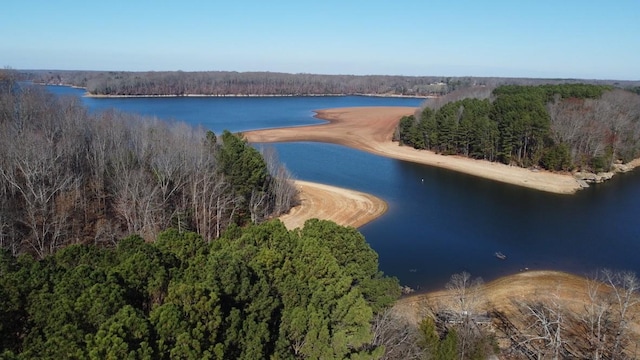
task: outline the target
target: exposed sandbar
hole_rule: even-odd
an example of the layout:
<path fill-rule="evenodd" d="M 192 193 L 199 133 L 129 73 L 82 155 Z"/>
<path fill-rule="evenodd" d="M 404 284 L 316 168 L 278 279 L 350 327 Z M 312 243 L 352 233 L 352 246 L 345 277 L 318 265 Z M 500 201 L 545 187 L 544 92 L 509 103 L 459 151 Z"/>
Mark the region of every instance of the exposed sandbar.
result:
<path fill-rule="evenodd" d="M 293 208 L 286 214 L 279 218 L 289 230 L 302 227 L 305 221 L 312 218 L 335 221 L 338 225 L 346 226 L 359 227 L 375 219 L 385 213 L 387 209 L 387 203 L 372 195 L 352 190 L 321 184 L 298 180 L 294 182 L 300 191 L 300 198 L 301 204 Z"/>
<path fill-rule="evenodd" d="M 536 171 L 487 161 L 470 159 L 460 156 L 447 156 L 424 150 L 417 150 L 391 141 L 394 131 L 402 116 L 414 114 L 417 108 L 409 107 L 354 107 L 323 110 L 316 111 L 317 117 L 329 121 L 323 124 L 295 127 L 259 130 L 244 132 L 247 141 L 260 143 L 279 142 L 309 141 L 334 143 L 362 150 L 383 156 L 447 169 L 506 183 L 554 193 L 567 194 L 574 193 L 581 188 L 580 184 L 571 174 L 562 174 L 545 171 Z"/>

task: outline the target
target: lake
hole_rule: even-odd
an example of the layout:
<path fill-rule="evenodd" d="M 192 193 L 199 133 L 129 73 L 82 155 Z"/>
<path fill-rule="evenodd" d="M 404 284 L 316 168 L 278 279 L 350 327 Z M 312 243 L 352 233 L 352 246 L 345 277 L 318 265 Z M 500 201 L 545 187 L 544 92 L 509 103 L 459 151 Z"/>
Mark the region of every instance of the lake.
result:
<path fill-rule="evenodd" d="M 442 288 L 452 273 L 466 271 L 486 281 L 519 271 L 546 269 L 567 271 L 581 275 L 587 275 L 602 267 L 640 272 L 640 171 L 617 175 L 612 181 L 581 191 L 575 195 L 556 195 L 499 183 L 442 169 L 386 158 L 337 145 L 308 142 L 265 144 L 276 149 L 281 160 L 298 179 L 330 184 L 374 194 L 388 202 L 390 210 L 380 218 L 360 228 L 369 243 L 378 252 L 381 270 L 400 279 L 401 283 L 423 291 Z M 233 131 L 313 124 L 321 122 L 313 117 L 313 110 L 329 108 L 359 106 L 418 106 L 423 99 L 346 96 L 342 97 L 143 98 L 81 98 L 91 112 L 112 108 L 205 127 L 219 134 L 225 129 Z M 49 90 L 60 95 L 81 96 L 84 90 L 53 86 Z M 508 257 L 504 261 L 493 256 L 498 250 Z"/>

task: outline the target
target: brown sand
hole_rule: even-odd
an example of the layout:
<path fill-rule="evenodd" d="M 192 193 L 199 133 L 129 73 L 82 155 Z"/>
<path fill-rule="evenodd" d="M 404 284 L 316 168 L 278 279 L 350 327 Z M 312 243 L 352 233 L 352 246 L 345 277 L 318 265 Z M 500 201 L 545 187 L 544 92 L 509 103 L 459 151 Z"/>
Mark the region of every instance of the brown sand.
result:
<path fill-rule="evenodd" d="M 300 191 L 301 204 L 293 208 L 286 214 L 279 218 L 288 229 L 303 227 L 305 221 L 312 218 L 318 218 L 324 220 L 331 220 L 342 226 L 359 227 L 383 214 L 387 209 L 387 205 L 383 200 L 371 195 L 355 191 L 332 186 L 297 180 L 296 185 Z"/>
<path fill-rule="evenodd" d="M 558 271 L 526 271 L 496 279 L 483 285 L 480 293 L 481 303 L 480 309 L 486 311 L 500 311 L 510 316 L 514 316 L 518 313 L 513 302 L 527 299 L 532 300 L 546 298 L 553 294 L 573 305 L 581 308 L 586 303 L 588 299 L 586 278 Z M 412 321 L 417 323 L 424 317 L 429 308 L 440 308 L 454 301 L 452 292 L 444 290 L 422 294 L 407 296 L 399 300 L 396 305 Z"/>
<path fill-rule="evenodd" d="M 527 271 L 503 277 L 483 285 L 479 293 L 479 311 L 491 312 L 496 311 L 505 315 L 511 323 L 522 329 L 528 326 L 526 318 L 518 307 L 518 302 L 526 302 L 545 301 L 549 304 L 556 302 L 563 305 L 563 311 L 573 314 L 583 313 L 590 303 L 588 291 L 588 279 L 567 273 L 554 271 Z M 445 290 L 416 295 L 404 297 L 395 303 L 394 309 L 411 323 L 417 324 L 426 316 L 432 314 L 434 310 L 449 308 L 455 300 L 454 293 Z M 635 305 L 630 310 L 629 334 L 633 343 L 640 341 L 640 305 Z M 496 333 L 499 346 L 504 350 L 511 345 L 507 336 L 499 331 Z M 583 331 L 578 329 L 563 329 L 563 332 Z"/>
<path fill-rule="evenodd" d="M 471 159 L 459 156 L 446 156 L 423 150 L 418 150 L 392 142 L 392 136 L 401 117 L 415 113 L 416 108 L 408 107 L 360 107 L 356 108 L 342 108 L 317 111 L 317 117 L 329 121 L 329 123 L 307 126 L 250 131 L 243 133 L 249 142 L 277 142 L 310 141 L 334 143 L 366 151 L 383 156 L 423 164 L 440 167 L 488 179 L 554 193 L 571 194 L 580 189 L 580 183 L 571 175 L 532 170 L 485 161 Z"/>

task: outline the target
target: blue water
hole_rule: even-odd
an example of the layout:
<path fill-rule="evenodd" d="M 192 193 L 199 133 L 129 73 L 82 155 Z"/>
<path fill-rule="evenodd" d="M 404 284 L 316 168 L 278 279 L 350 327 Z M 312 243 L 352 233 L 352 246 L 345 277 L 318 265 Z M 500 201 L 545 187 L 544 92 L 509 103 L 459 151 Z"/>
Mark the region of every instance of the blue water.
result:
<path fill-rule="evenodd" d="M 379 219 L 359 229 L 379 255 L 381 269 L 388 275 L 397 276 L 402 283 L 421 290 L 440 288 L 447 282 L 451 274 L 465 270 L 486 280 L 527 269 L 557 269 L 584 275 L 603 267 L 640 272 L 640 218 L 640 171 L 619 175 L 610 182 L 587 189 L 571 196 L 550 194 L 495 182 L 445 170 L 386 158 L 337 145 L 307 142 L 260 145 L 275 147 L 280 158 L 297 178 L 340 186 L 374 194 L 389 202 L 389 211 Z M 351 106 L 418 106 L 422 99 L 346 97 L 222 98 L 162 98 L 106 99 L 82 98 L 92 112 L 110 108 L 173 120 L 181 120 L 197 126 L 203 126 L 218 133 L 225 129 L 233 131 L 317 123 L 312 110 Z M 49 87 L 56 94 L 80 96 L 83 90 L 60 87 Z M 493 256 L 497 250 L 508 256 L 504 261 Z"/>

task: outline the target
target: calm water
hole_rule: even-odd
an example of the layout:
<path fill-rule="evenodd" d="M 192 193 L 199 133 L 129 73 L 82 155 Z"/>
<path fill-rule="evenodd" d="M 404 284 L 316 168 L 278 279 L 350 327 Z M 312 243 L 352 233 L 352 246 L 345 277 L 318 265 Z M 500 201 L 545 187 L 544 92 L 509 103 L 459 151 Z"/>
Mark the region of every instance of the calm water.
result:
<path fill-rule="evenodd" d="M 381 269 L 387 274 L 397 276 L 402 283 L 423 290 L 439 288 L 445 284 L 451 274 L 465 270 L 487 280 L 526 269 L 554 269 L 586 274 L 603 267 L 640 272 L 640 171 L 620 175 L 608 183 L 582 191 L 573 196 L 554 195 L 498 183 L 449 171 L 381 157 L 336 145 L 306 142 L 263 145 L 275 147 L 281 159 L 297 178 L 340 186 L 374 194 L 389 202 L 389 210 L 384 216 L 360 229 L 379 256 Z M 93 111 L 111 108 L 204 126 L 219 134 L 224 128 L 232 131 L 319 123 L 312 116 L 315 109 L 354 106 L 417 106 L 422 100 L 360 97 L 289 97 L 285 98 L 175 98 L 99 99 L 83 98 L 84 103 Z M 83 91 L 64 87 L 49 87 L 54 93 L 79 96 Z M 492 255 L 498 250 L 508 257 L 503 262 Z"/>

